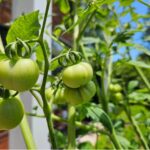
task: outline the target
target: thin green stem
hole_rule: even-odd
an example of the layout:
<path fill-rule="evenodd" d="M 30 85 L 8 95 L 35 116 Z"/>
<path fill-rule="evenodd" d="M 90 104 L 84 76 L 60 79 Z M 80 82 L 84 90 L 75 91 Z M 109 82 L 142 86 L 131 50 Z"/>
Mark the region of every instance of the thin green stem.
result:
<path fill-rule="evenodd" d="M 75 143 L 76 137 L 76 130 L 75 121 L 75 117 L 76 111 L 74 106 L 68 105 L 68 150 L 71 150 L 69 149 L 75 150 L 76 148 L 76 141 Z"/>
<path fill-rule="evenodd" d="M 47 0 L 46 9 L 45 10 L 43 22 L 42 27 L 39 38 L 42 39 L 43 39 L 44 32 L 46 24 L 47 19 L 50 6 L 51 2 L 51 0 Z"/>
<path fill-rule="evenodd" d="M 73 48 L 75 51 L 78 50 L 78 45 L 77 41 L 79 34 L 79 25 L 77 25 L 74 27 L 73 34 Z M 74 24 L 76 24 L 78 20 L 77 10 L 78 4 L 79 1 L 77 0 L 76 1 L 74 4 Z"/>
<path fill-rule="evenodd" d="M 41 31 L 38 41 L 42 49 L 43 54 L 44 58 L 45 65 L 44 66 L 44 74 L 41 87 L 40 89 L 40 93 L 43 101 L 43 111 L 45 115 L 49 131 L 50 141 L 51 141 L 52 149 L 57 149 L 55 136 L 54 131 L 52 119 L 51 115 L 52 113 L 52 111 L 49 105 L 48 106 L 48 102 L 46 98 L 45 93 L 46 84 L 48 73 L 49 67 L 49 63 L 47 55 L 46 50 L 43 39 L 44 32 L 45 28 L 48 15 L 49 7 L 50 9 L 50 4 L 51 0 L 47 0 L 46 8 L 45 11 L 44 18 Z"/>
<path fill-rule="evenodd" d="M 148 7 L 150 7 L 150 4 L 147 3 L 142 0 L 138 0 L 139 2 Z"/>
<path fill-rule="evenodd" d="M 62 57 L 66 56 L 66 53 L 59 55 L 55 57 L 52 59 L 51 59 L 50 63 L 51 63 Z"/>
<path fill-rule="evenodd" d="M 36 93 L 32 90 L 30 90 L 30 92 L 36 100 L 41 108 L 43 108 L 43 106 L 42 102 Z"/>
<path fill-rule="evenodd" d="M 111 53 L 111 49 L 109 49 L 109 53 L 108 54 L 107 53 L 105 57 L 104 64 L 102 72 L 102 94 L 103 92 L 102 97 L 102 105 L 105 112 L 108 113 L 108 109 L 109 93 L 109 86 L 111 78 L 112 66 L 112 55 L 110 55 Z"/>
<path fill-rule="evenodd" d="M 54 131 L 52 119 L 51 115 L 52 113 L 52 111 L 49 105 L 48 106 L 48 102 L 45 95 L 45 89 L 48 72 L 49 66 L 48 58 L 46 52 L 45 46 L 43 42 L 44 41 L 39 41 L 40 44 L 43 51 L 44 59 L 45 62 L 44 75 L 41 88 L 40 91 L 41 96 L 43 101 L 43 110 L 46 118 L 49 131 L 50 141 L 51 141 L 52 149 L 56 149 L 57 148 L 56 143 L 56 141 Z"/>
<path fill-rule="evenodd" d="M 31 130 L 30 130 L 26 115 L 24 115 L 22 122 L 20 124 L 21 131 L 26 145 L 27 149 L 36 149 L 35 141 L 34 140 L 32 136 Z"/>
<path fill-rule="evenodd" d="M 114 146 L 117 150 L 121 150 L 122 148 L 119 142 L 114 129 L 113 130 L 112 134 L 109 135 L 111 136 L 109 136 Z"/>
<path fill-rule="evenodd" d="M 65 44 L 54 36 L 55 35 L 50 35 L 51 38 L 61 46 L 64 48 L 71 48 L 71 47 Z"/>
<path fill-rule="evenodd" d="M 105 130 L 101 129 L 97 129 L 99 128 L 97 127 L 92 124 L 85 124 L 81 122 L 77 121 L 75 121 L 75 125 L 80 128 L 86 130 L 90 131 L 97 132 L 107 135 L 109 135 L 109 132 L 108 134 Z M 68 120 L 65 119 L 56 115 L 52 114 L 52 119 L 55 121 L 61 122 L 68 123 Z M 26 112 L 26 115 L 35 117 L 42 118 L 44 119 L 45 117 L 45 115 L 41 115 L 39 114 Z"/>
<path fill-rule="evenodd" d="M 147 78 L 144 74 L 143 72 L 139 67 L 135 66 L 134 67 L 141 78 L 145 84 L 149 91 L 150 91 L 150 84 Z"/>
<path fill-rule="evenodd" d="M 87 20 L 85 24 L 84 22 L 83 28 L 81 30 L 79 35 L 77 39 L 77 42 L 79 42 L 83 35 L 85 31 L 89 24 L 96 12 L 96 11 L 97 10 L 93 11 L 88 19 Z M 85 20 L 84 19 L 84 21 L 85 21 Z"/>
<path fill-rule="evenodd" d="M 132 117 L 130 112 L 128 108 L 126 108 L 126 111 L 125 111 L 128 117 L 128 118 L 130 121 L 132 125 L 134 130 L 138 137 L 141 143 L 144 148 L 144 149 L 149 150 L 149 146 L 147 144 L 147 142 L 146 142 L 144 137 L 135 119 Z"/>

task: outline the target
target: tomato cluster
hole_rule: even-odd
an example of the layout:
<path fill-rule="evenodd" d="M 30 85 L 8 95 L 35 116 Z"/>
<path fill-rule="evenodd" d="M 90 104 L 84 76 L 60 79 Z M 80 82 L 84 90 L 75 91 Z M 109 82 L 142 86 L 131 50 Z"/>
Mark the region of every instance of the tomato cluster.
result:
<path fill-rule="evenodd" d="M 46 98 L 49 100 L 53 100 L 53 103 L 56 104 L 64 104 L 66 101 L 64 94 L 65 87 L 64 89 L 64 87 L 60 87 L 56 90 L 55 90 L 51 87 L 47 89 L 46 88 L 45 94 L 46 92 Z"/>
<path fill-rule="evenodd" d="M 118 84 L 110 84 L 109 88 L 111 96 L 112 100 L 111 98 L 112 102 L 114 100 L 120 101 L 123 100 L 123 94 L 121 93 L 122 89 L 122 87 Z"/>
<path fill-rule="evenodd" d="M 95 95 L 96 91 L 96 87 L 93 81 L 91 81 L 91 80 L 93 76 L 93 70 L 90 64 L 85 62 L 80 62 L 80 63 L 70 66 L 64 69 L 62 73 L 62 78 L 63 82 L 65 85 L 66 86 L 64 92 L 64 96 L 67 102 L 68 103 L 72 105 L 77 105 L 85 103 L 91 100 L 91 98 Z"/>
<path fill-rule="evenodd" d="M 11 98 L 3 99 L 2 97 L 0 100 L 0 130 L 8 130 L 13 128 L 17 126 L 21 121 L 24 115 L 24 108 L 22 103 L 17 97 L 13 97 Z"/>
<path fill-rule="evenodd" d="M 64 86 L 62 87 L 60 87 L 56 90 L 55 90 L 51 87 L 46 90 L 46 95 L 47 99 L 52 99 L 54 104 L 60 104 L 67 103 L 73 105 L 77 105 L 85 103 L 91 100 L 91 98 L 95 95 L 96 91 L 96 87 L 93 81 L 91 81 L 91 80 L 93 76 L 93 70 L 90 64 L 85 62 L 80 62 L 80 63 L 67 67 L 62 71 L 62 80 L 64 84 Z"/>

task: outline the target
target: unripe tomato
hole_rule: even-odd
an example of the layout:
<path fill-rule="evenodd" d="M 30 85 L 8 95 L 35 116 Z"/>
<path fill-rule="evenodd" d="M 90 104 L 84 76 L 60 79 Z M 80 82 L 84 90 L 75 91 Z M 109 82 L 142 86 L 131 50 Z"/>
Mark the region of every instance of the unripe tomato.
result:
<path fill-rule="evenodd" d="M 53 103 L 56 104 L 62 104 L 66 103 L 66 101 L 64 93 L 64 87 L 59 87 L 56 92 L 54 96 Z"/>
<path fill-rule="evenodd" d="M 111 92 L 120 92 L 122 89 L 122 87 L 118 84 L 110 84 L 109 88 Z"/>
<path fill-rule="evenodd" d="M 80 63 L 70 66 L 64 69 L 62 73 L 62 79 L 65 85 L 71 88 L 79 88 L 81 86 L 86 84 L 92 79 L 93 75 L 93 70 L 90 64 L 89 64 L 85 62 L 80 62 Z"/>
<path fill-rule="evenodd" d="M 48 101 L 52 99 L 54 91 L 51 86 L 49 89 L 48 87 L 45 91 L 45 94 Z"/>
<path fill-rule="evenodd" d="M 91 98 L 95 95 L 96 91 L 96 87 L 93 81 L 88 82 L 86 85 L 84 85 L 78 88 L 72 88 L 66 87 L 65 90 L 64 94 L 67 102 L 72 105 L 77 105 L 85 103 L 91 100 Z"/>
<path fill-rule="evenodd" d="M 46 90 L 45 94 L 46 92 L 46 96 L 48 100 L 52 100 L 53 98 L 53 103 L 56 104 L 62 104 L 66 103 L 66 100 L 64 96 L 64 87 L 59 87 L 56 92 L 57 93 L 54 93 L 54 89 L 52 89 L 51 87 L 47 89 Z"/>
<path fill-rule="evenodd" d="M 33 60 L 29 59 L 20 59 L 16 60 L 6 60 L 0 61 L 0 83 L 6 88 L 12 90 L 19 91 L 24 91 L 30 89 L 36 82 L 38 78 L 39 74 L 39 69 L 37 65 Z"/>
<path fill-rule="evenodd" d="M 114 94 L 114 99 L 118 101 L 124 100 L 123 99 L 123 97 L 122 93 L 118 92 Z"/>
<path fill-rule="evenodd" d="M 14 97 L 12 98 L 4 99 L 0 99 L 0 130 L 8 130 L 16 127 L 21 121 L 24 115 L 24 108 L 22 103 L 18 98 Z"/>

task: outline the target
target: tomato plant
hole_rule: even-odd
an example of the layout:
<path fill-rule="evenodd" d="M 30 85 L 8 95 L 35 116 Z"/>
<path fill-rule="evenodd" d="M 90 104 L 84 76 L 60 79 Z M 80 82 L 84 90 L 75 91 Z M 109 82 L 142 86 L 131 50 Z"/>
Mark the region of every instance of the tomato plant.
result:
<path fill-rule="evenodd" d="M 9 98 L 5 99 L 1 98 L 0 101 L 0 121 L 1 119 L 0 124 L 0 130 L 8 130 L 13 128 L 17 126 L 21 121 L 24 115 L 24 108 L 22 102 L 16 97 L 12 97 L 14 98 Z"/>
<path fill-rule="evenodd" d="M 53 44 L 55 47 L 51 52 L 47 43 L 44 38 L 44 34 L 46 30 L 46 23 L 51 2 L 51 0 L 47 0 L 43 21 L 41 25 L 39 19 L 39 11 L 35 11 L 21 16 L 16 19 L 11 26 L 7 35 L 7 45 L 4 50 L 0 54 L 0 94 L 1 98 L 0 105 L 0 129 L 11 129 L 18 125 L 23 115 L 23 111 L 22 106 L 15 96 L 19 93 L 28 90 L 38 103 L 38 107 L 43 110 L 43 114 L 38 114 L 34 108 L 35 113 L 27 111 L 26 115 L 34 117 L 45 117 L 49 133 L 49 138 L 51 149 L 86 149 L 90 148 L 101 149 L 149 149 L 150 145 L 150 138 L 149 121 L 150 115 L 149 111 L 150 101 L 150 93 L 149 66 L 149 59 L 150 53 L 144 40 L 149 40 L 146 23 L 146 19 L 150 16 L 142 14 L 136 10 L 135 4 L 139 4 L 148 8 L 150 7 L 148 3 L 140 0 L 136 1 L 132 0 L 128 1 L 108 0 L 109 1 L 99 0 L 85 0 L 81 1 L 65 0 L 54 0 L 54 3 L 59 11 L 59 15 L 52 15 L 62 19 L 53 26 L 53 32 L 50 36 L 53 40 Z M 20 124 L 26 143 L 28 149 L 35 149 L 34 141 L 28 125 L 24 120 Z M 139 32 L 143 34 L 144 39 L 142 44 L 134 38 L 139 36 Z M 83 142 L 84 136 L 88 136 L 92 132 L 92 141 L 87 141 Z M 15 94 L 7 94 L 12 90 L 16 90 Z M 130 21 L 124 19 L 130 15 Z M 40 74 L 40 82 L 36 83 Z M 131 55 L 136 51 L 137 55 Z"/>

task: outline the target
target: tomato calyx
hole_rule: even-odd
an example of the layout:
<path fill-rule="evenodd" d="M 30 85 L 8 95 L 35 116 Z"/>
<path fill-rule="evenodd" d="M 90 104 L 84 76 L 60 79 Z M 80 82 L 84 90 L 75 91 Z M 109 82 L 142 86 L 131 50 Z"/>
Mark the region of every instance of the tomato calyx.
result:
<path fill-rule="evenodd" d="M 82 58 L 82 56 L 80 52 L 76 52 L 76 51 L 69 50 L 66 54 L 66 55 L 63 56 L 58 59 L 58 62 L 61 66 L 65 67 L 73 65 L 78 63 L 81 62 Z"/>
<path fill-rule="evenodd" d="M 14 42 L 8 44 L 5 48 L 5 52 L 6 56 L 10 59 L 15 59 L 19 57 L 25 58 L 29 58 L 31 54 L 31 49 L 30 45 L 26 42 L 20 39 L 21 38 L 16 38 L 18 39 Z"/>

